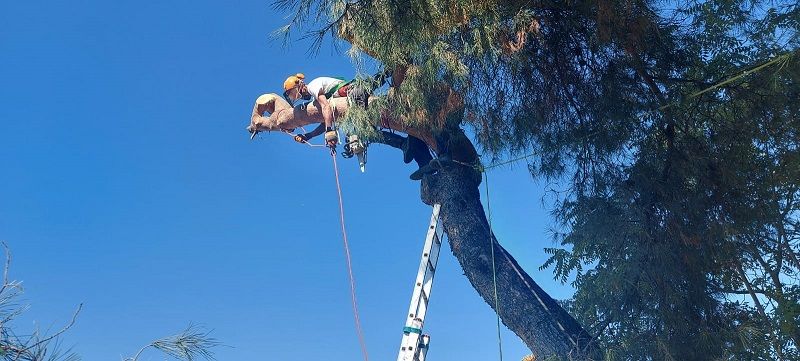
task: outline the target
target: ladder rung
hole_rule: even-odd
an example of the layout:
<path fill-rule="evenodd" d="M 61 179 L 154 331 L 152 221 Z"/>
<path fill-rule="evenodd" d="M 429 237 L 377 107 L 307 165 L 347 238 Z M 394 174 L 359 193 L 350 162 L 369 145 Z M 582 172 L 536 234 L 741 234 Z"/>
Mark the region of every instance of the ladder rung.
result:
<path fill-rule="evenodd" d="M 433 264 L 432 264 L 429 259 L 427 263 L 428 270 L 432 273 L 434 273 L 436 270 Z"/>

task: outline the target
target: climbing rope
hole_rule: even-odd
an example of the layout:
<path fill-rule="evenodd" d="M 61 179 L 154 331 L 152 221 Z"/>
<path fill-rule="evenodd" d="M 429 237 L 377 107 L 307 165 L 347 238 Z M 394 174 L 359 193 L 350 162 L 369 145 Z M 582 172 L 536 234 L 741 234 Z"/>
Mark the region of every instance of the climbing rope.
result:
<path fill-rule="evenodd" d="M 327 145 L 321 144 L 313 144 L 306 140 L 307 141 L 301 142 L 311 147 L 327 147 Z M 282 130 L 282 132 L 294 138 L 294 137 L 298 135 L 288 130 Z"/>
<path fill-rule="evenodd" d="M 369 360 L 365 341 L 363 336 L 358 309 L 356 297 L 355 282 L 352 269 L 351 257 L 350 252 L 345 225 L 343 203 L 343 199 L 339 177 L 338 165 L 337 165 L 335 148 L 331 146 L 331 154 L 333 161 L 336 183 L 339 201 L 340 221 L 346 258 L 346 262 L 350 285 L 352 305 L 356 329 L 360 344 L 363 356 L 365 361 Z"/>
<path fill-rule="evenodd" d="M 335 147 L 329 147 L 333 162 L 339 205 L 340 221 L 347 268 L 351 295 L 351 300 L 355 325 L 363 357 L 365 361 L 369 361 L 368 353 L 365 340 L 363 336 L 357 302 L 355 285 L 355 281 L 352 269 L 352 264 L 350 251 L 345 224 L 343 204 L 343 198 L 342 194 L 337 161 Z M 303 143 L 311 147 L 328 147 L 327 145 L 321 145 L 315 144 L 305 141 Z M 287 129 L 281 131 L 294 138 L 297 135 Z"/>
<path fill-rule="evenodd" d="M 760 71 L 773 65 L 780 64 L 783 66 L 795 56 L 800 55 L 800 51 L 795 50 L 778 55 L 773 58 L 751 68 L 742 71 L 737 74 L 727 77 L 710 86 L 696 92 L 689 94 L 686 98 L 669 103 L 658 108 L 647 111 L 645 114 L 648 114 L 666 110 L 671 107 L 685 103 L 692 99 L 743 78 L 749 75 Z M 491 164 L 485 167 L 478 165 L 470 165 L 480 172 L 484 172 L 493 168 L 509 164 L 512 164 L 536 155 L 536 152 L 509 160 Z"/>
<path fill-rule="evenodd" d="M 481 165 L 473 166 L 477 170 L 483 174 L 487 201 L 487 219 L 490 231 L 490 236 L 492 265 L 494 294 L 497 319 L 497 329 L 500 361 L 503 359 L 502 348 L 502 342 L 500 330 L 500 312 L 497 288 L 496 267 L 494 247 L 494 241 L 492 237 L 493 232 L 492 229 L 489 186 L 487 170 L 500 165 L 509 163 L 508 161 L 503 163 L 488 167 L 482 167 Z M 572 345 L 578 347 L 578 342 L 572 335 L 568 333 L 566 329 L 554 315 L 546 303 L 537 292 L 535 288 L 531 285 L 523 275 L 524 271 L 520 270 L 509 257 L 507 252 L 503 252 L 503 256 L 510 265 L 512 269 L 523 282 L 528 289 L 547 313 L 555 322 L 559 329 L 569 340 Z"/>
<path fill-rule="evenodd" d="M 716 89 L 733 82 L 753 73 L 760 71 L 772 65 L 780 63 L 786 64 L 792 57 L 800 53 L 800 51 L 791 51 L 777 56 L 754 67 L 743 71 L 736 75 L 728 77 L 704 89 L 691 94 L 683 101 L 675 101 L 658 108 L 660 112 L 672 106 L 680 104 L 705 93 Z"/>
<path fill-rule="evenodd" d="M 486 195 L 487 221 L 489 225 L 490 235 L 492 266 L 495 305 L 497 317 L 497 329 L 500 361 L 503 359 L 502 348 L 502 342 L 500 328 L 500 316 L 499 299 L 497 289 L 496 262 L 491 218 L 491 210 L 490 206 L 491 202 L 489 188 L 488 171 L 496 167 L 513 163 L 527 158 L 535 154 L 531 154 L 525 156 L 485 166 L 479 163 L 472 164 L 456 161 L 456 163 L 472 168 L 481 173 L 486 182 L 484 182 Z M 521 270 L 504 250 L 502 255 L 511 268 L 523 282 L 528 289 L 545 311 L 555 322 L 558 328 L 567 338 L 574 347 L 578 347 L 578 343 L 574 336 L 567 332 L 566 327 L 555 317 L 545 301 L 541 297 L 533 286 L 529 284 L 525 276 L 525 272 Z"/>
<path fill-rule="evenodd" d="M 491 252 L 492 272 L 493 288 L 495 305 L 496 315 L 496 322 L 499 356 L 499 360 L 503 361 L 503 354 L 500 321 L 500 308 L 497 287 L 496 265 L 495 258 L 493 233 L 490 203 L 488 173 L 484 171 L 485 185 L 485 189 L 487 200 L 486 204 L 487 210 L 487 215 L 489 227 L 489 240 Z"/>

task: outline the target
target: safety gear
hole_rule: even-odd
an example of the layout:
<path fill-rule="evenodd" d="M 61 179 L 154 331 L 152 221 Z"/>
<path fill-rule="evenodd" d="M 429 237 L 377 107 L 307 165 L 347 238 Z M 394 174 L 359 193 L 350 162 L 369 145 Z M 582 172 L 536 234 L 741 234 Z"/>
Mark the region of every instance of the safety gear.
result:
<path fill-rule="evenodd" d="M 308 141 L 308 137 L 304 134 L 299 134 L 294 136 L 294 140 L 299 143 L 304 143 Z"/>
<path fill-rule="evenodd" d="M 363 173 L 365 171 L 365 167 L 367 160 L 367 143 L 363 142 L 359 139 L 357 135 L 353 134 L 347 134 L 346 137 L 346 142 L 344 143 L 342 155 L 345 158 L 352 158 L 353 156 L 357 156 L 359 163 L 360 169 Z"/>
<path fill-rule="evenodd" d="M 287 91 L 295 87 L 300 84 L 303 79 L 305 78 L 304 74 L 300 73 L 297 73 L 297 74 L 290 76 L 285 80 L 284 85 L 284 91 Z"/>
<path fill-rule="evenodd" d="M 325 143 L 329 146 L 334 146 L 338 144 L 338 135 L 336 131 L 334 130 L 330 130 L 325 133 L 324 137 L 325 139 Z"/>
<path fill-rule="evenodd" d="M 329 83 L 334 85 L 330 86 L 323 85 L 322 89 L 327 89 L 324 96 L 329 99 L 335 96 L 333 95 L 342 96 L 346 96 L 346 91 L 342 93 L 342 89 L 346 87 L 353 82 L 353 80 L 347 81 L 341 77 L 327 77 L 327 79 L 325 78 Z M 336 82 L 330 82 L 334 80 Z"/>

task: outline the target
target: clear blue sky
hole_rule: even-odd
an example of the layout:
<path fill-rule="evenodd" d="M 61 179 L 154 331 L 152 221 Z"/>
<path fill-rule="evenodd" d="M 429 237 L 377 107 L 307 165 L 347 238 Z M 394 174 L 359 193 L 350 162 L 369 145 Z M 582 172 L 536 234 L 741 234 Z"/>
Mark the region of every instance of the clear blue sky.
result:
<path fill-rule="evenodd" d="M 284 77 L 299 70 L 311 77 L 325 75 L 353 76 L 354 70 L 347 57 L 324 48 L 318 56 L 308 57 L 305 43 L 288 49 L 269 41 L 269 34 L 281 24 L 284 14 L 276 14 L 266 1 L 31 1 L 3 2 L 0 7 L 0 236 L 14 253 L 12 277 L 23 280 L 31 309 L 16 327 L 29 331 L 35 319 L 44 327 L 61 327 L 81 301 L 86 305 L 76 325 L 63 339 L 87 360 L 119 360 L 155 338 L 176 332 L 192 322 L 204 325 L 229 347 L 216 350 L 219 360 L 357 360 L 361 357 L 353 325 L 338 219 L 337 199 L 330 157 L 325 152 L 298 145 L 282 134 L 267 134 L 250 143 L 245 131 L 254 98 L 265 92 L 279 91 Z M 367 173 L 360 174 L 354 161 L 340 160 L 346 213 L 364 330 L 372 360 L 395 359 L 430 209 L 419 201 L 419 183 L 407 180 L 413 166 L 402 164 L 400 152 L 376 146 L 371 149 Z M 449 250 L 443 251 L 425 329 L 432 335 L 431 360 L 497 360 L 494 315 L 470 286 Z M 547 213 L 542 207 L 543 188 L 521 167 L 491 173 L 494 224 L 501 241 L 544 288 L 557 298 L 569 297 L 569 288 L 553 282 L 549 271 L 536 271 L 545 258 L 541 248 L 550 246 Z M 512 361 L 527 353 L 516 337 L 504 330 L 505 356 Z M 164 359 L 151 353 L 142 360 Z"/>

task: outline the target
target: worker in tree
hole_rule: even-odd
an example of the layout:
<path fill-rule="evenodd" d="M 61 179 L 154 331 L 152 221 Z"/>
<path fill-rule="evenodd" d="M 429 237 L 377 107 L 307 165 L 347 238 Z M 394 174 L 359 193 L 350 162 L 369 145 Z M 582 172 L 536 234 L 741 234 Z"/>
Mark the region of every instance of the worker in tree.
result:
<path fill-rule="evenodd" d="M 310 100 L 317 103 L 323 117 L 324 122 L 311 132 L 295 136 L 295 140 L 299 142 L 304 142 L 320 134 L 325 131 L 325 143 L 329 146 L 335 146 L 338 142 L 338 137 L 336 132 L 333 128 L 333 112 L 328 100 L 329 98 L 347 96 L 347 83 L 341 79 L 329 77 L 319 77 L 306 84 L 304 80 L 305 76 L 301 72 L 287 78 L 284 83 L 284 96 L 291 106 L 300 99 Z"/>
<path fill-rule="evenodd" d="M 251 138 L 261 131 L 278 131 L 291 132 L 298 128 L 314 124 L 321 125 L 316 129 L 300 137 L 294 137 L 299 142 L 303 142 L 317 135 L 321 134 L 325 129 L 325 125 L 324 116 L 320 102 L 314 102 L 314 106 L 308 107 L 294 107 L 280 96 L 273 93 L 267 93 L 259 96 L 256 100 L 252 111 L 250 125 L 246 128 L 251 135 Z M 326 99 L 329 105 L 328 108 L 331 112 L 331 116 L 342 116 L 347 110 L 349 106 L 346 100 L 342 106 L 342 100 L 337 102 L 341 105 L 335 108 L 331 105 L 337 103 L 330 99 Z M 286 111 L 292 112 L 294 116 L 286 117 L 277 116 Z"/>
<path fill-rule="evenodd" d="M 391 74 L 387 72 L 381 72 L 371 79 L 365 79 L 361 81 L 352 80 L 348 81 L 338 77 L 317 77 L 306 84 L 304 74 L 298 73 L 288 77 L 284 83 L 284 97 L 292 106 L 299 100 L 317 102 L 322 113 L 324 122 L 314 130 L 308 133 L 295 136 L 295 141 L 304 142 L 320 134 L 324 131 L 326 144 L 335 145 L 338 140 L 337 135 L 333 128 L 333 111 L 328 100 L 332 98 L 349 97 L 354 104 L 367 108 L 369 95 L 377 88 L 383 85 Z"/>
<path fill-rule="evenodd" d="M 292 105 L 299 100 L 317 101 L 321 110 L 325 122 L 309 133 L 295 135 L 295 140 L 303 143 L 325 131 L 325 140 L 328 145 L 336 145 L 330 141 L 337 138 L 332 126 L 333 112 L 328 100 L 332 98 L 349 97 L 355 105 L 367 108 L 370 94 L 376 89 L 385 84 L 390 77 L 392 78 L 392 86 L 398 85 L 404 75 L 404 71 L 396 77 L 389 70 L 377 74 L 370 79 L 344 81 L 342 78 L 330 77 L 318 77 L 305 84 L 305 74 L 299 73 L 288 77 L 284 83 L 284 97 Z M 417 138 L 409 136 L 403 145 L 404 161 L 408 163 L 422 153 L 428 153 L 428 149 L 422 141 Z"/>
<path fill-rule="evenodd" d="M 294 135 L 294 140 L 302 143 L 327 131 L 326 143 L 333 146 L 338 140 L 332 125 L 335 116 L 341 116 L 347 111 L 348 106 L 333 106 L 337 101 L 340 105 L 342 100 L 334 101 L 332 99 L 348 97 L 349 106 L 368 106 L 370 93 L 382 85 L 391 77 L 391 87 L 398 87 L 405 76 L 405 66 L 391 72 L 381 72 L 371 78 L 348 81 L 338 78 L 325 77 L 314 79 L 306 85 L 304 74 L 298 74 L 288 77 L 284 83 L 283 99 L 278 95 L 270 93 L 259 96 L 254 104 L 250 124 L 247 129 L 253 139 L 260 131 L 280 131 L 291 133 L 296 129 L 311 124 L 320 124 L 309 133 Z M 402 137 L 403 142 L 394 146 L 403 150 L 405 164 L 414 160 L 421 166 L 427 164 L 431 157 L 428 146 L 436 150 L 432 135 L 425 132 L 420 132 L 384 117 L 381 121 L 382 126 L 408 133 L 413 133 L 417 136 Z M 300 100 L 310 101 L 314 103 L 314 107 L 293 107 L 294 103 Z M 279 116 L 284 111 L 293 111 L 293 116 Z"/>

